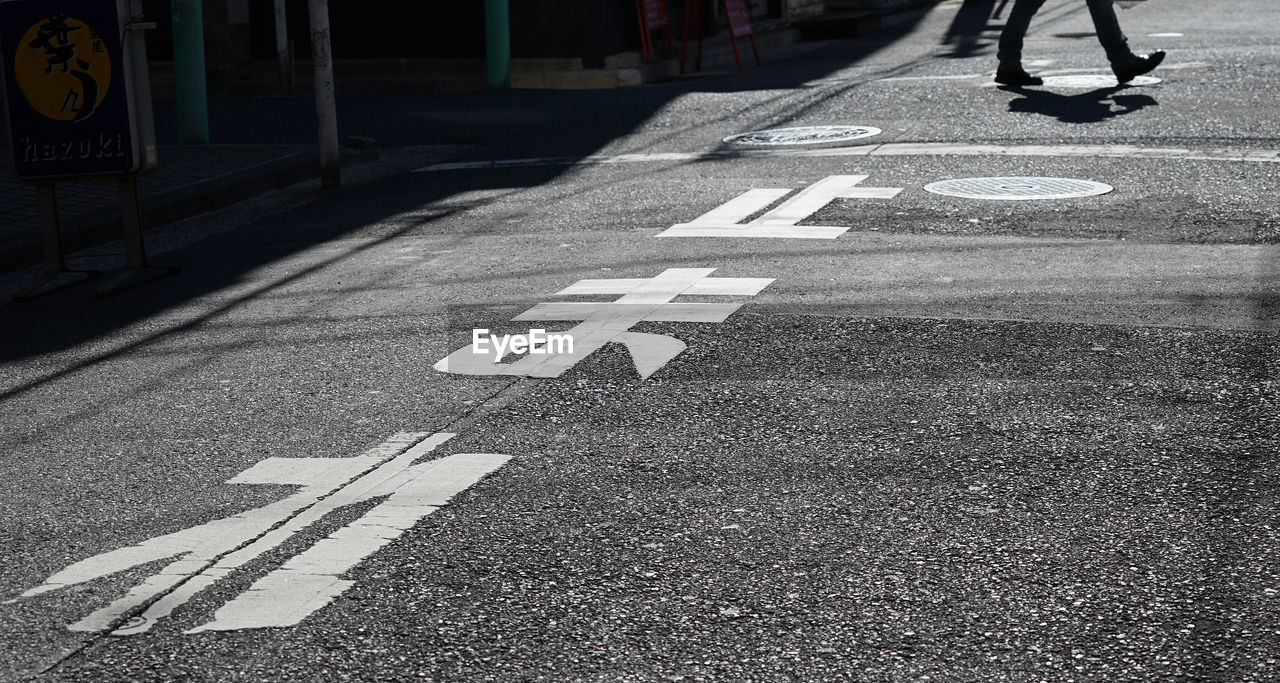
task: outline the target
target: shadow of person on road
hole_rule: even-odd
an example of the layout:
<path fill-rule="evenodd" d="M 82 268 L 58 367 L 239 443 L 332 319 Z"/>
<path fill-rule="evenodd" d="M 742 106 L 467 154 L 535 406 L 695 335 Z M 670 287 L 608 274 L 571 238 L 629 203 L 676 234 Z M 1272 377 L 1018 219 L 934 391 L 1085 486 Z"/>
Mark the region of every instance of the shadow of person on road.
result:
<path fill-rule="evenodd" d="M 956 15 L 941 43 L 951 47 L 950 51 L 940 55 L 947 58 L 967 58 L 989 54 L 1004 24 L 996 23 L 1009 0 L 990 0 L 966 0 L 957 11 Z"/>
<path fill-rule="evenodd" d="M 1071 95 L 1042 90 L 1030 89 L 1018 86 L 1003 86 L 999 89 L 1019 94 L 1019 98 L 1011 100 L 1009 104 L 1009 112 L 1035 113 L 1053 117 L 1064 123 L 1093 123 L 1135 112 L 1150 106 L 1157 106 L 1158 102 L 1151 96 L 1143 94 L 1124 95 L 1118 94 L 1126 86 L 1114 86 Z"/>

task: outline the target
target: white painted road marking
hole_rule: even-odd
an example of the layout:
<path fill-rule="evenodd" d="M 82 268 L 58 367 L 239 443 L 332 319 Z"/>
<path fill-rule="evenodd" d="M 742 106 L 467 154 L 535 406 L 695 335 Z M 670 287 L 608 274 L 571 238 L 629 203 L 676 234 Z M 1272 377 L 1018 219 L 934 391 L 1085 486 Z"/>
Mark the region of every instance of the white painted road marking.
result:
<path fill-rule="evenodd" d="M 675 225 L 656 236 L 661 237 L 745 237 L 768 238 L 833 239 L 848 231 L 848 227 L 824 226 L 799 226 L 798 223 L 824 207 L 832 200 L 838 198 L 890 199 L 896 196 L 903 188 L 856 187 L 869 176 L 861 175 L 839 175 L 827 177 L 802 190 L 789 200 L 749 222 L 742 223 L 747 217 L 760 211 L 791 191 L 786 189 L 756 189 L 750 190 L 690 222 Z"/>
<path fill-rule="evenodd" d="M 941 81 L 964 80 L 973 80 L 981 78 L 990 78 L 992 74 L 988 73 L 967 73 L 965 74 L 935 75 L 901 76 L 874 79 L 875 82 L 898 82 L 921 81 Z M 827 80 L 812 81 L 808 84 L 830 84 L 848 82 L 840 79 L 831 79 Z"/>
<path fill-rule="evenodd" d="M 947 81 L 972 80 L 982 80 L 984 86 L 996 87 L 996 84 L 990 82 L 995 74 L 991 71 L 976 73 L 896 76 L 869 79 L 863 78 L 830 78 L 816 79 L 802 84 L 808 87 L 816 87 L 824 85 L 847 85 L 852 83 L 875 82 Z M 1047 66 L 1053 64 L 1055 60 L 1035 60 L 1024 65 L 1029 69 L 1037 69 L 1036 75 L 1044 76 L 1095 72 L 1096 68 L 1064 68 L 1049 70 L 1041 70 Z M 1161 71 L 1192 70 L 1208 66 L 1208 62 L 1192 61 L 1192 62 L 1166 63 L 1161 65 Z"/>
<path fill-rule="evenodd" d="M 536 377 L 556 377 L 608 343 L 617 342 L 627 347 L 641 379 L 648 377 L 682 352 L 687 346 L 681 341 L 668 336 L 628 331 L 641 321 L 668 322 L 722 322 L 742 304 L 712 303 L 674 303 L 673 298 L 683 295 L 722 295 L 753 296 L 773 282 L 772 278 L 709 278 L 716 268 L 670 269 L 651 279 L 582 280 L 560 291 L 558 295 L 622 294 L 615 302 L 564 302 L 539 304 L 513 319 L 517 321 L 583 321 L 564 333 L 575 339 L 572 353 L 526 356 L 512 363 L 503 364 L 501 355 L 479 351 L 472 344 L 461 348 L 432 366 L 442 372 L 472 375 L 512 375 Z"/>
<path fill-rule="evenodd" d="M 1111 74 L 1077 74 L 1073 75 L 1047 76 L 1043 78 L 1043 87 L 1047 89 L 1054 88 L 1079 89 L 1097 89 L 1119 87 L 1120 85 L 1116 77 Z M 1160 78 L 1149 76 L 1136 76 L 1124 84 L 1125 87 L 1136 87 L 1154 85 L 1163 82 Z"/>
<path fill-rule="evenodd" d="M 606 164 L 652 163 L 686 163 L 745 158 L 814 158 L 860 156 L 902 156 L 923 155 L 946 156 L 1007 156 L 1109 158 L 1155 158 L 1173 160 L 1272 163 L 1280 162 L 1280 149 L 1188 148 L 1170 148 L 1121 145 L 1017 145 L 942 143 L 883 143 L 845 147 L 813 149 L 782 148 L 747 150 L 721 150 L 699 153 L 664 153 L 609 155 L 594 155 L 582 157 L 549 157 L 435 164 L 418 169 L 414 172 L 436 172 L 546 166 L 580 166 Z"/>
<path fill-rule="evenodd" d="M 283 501 L 82 560 L 49 577 L 44 583 L 20 595 L 24 598 L 86 582 L 157 560 L 179 558 L 114 602 L 67 627 L 74 631 L 101 631 L 112 627 L 131 611 L 157 598 L 140 617 L 113 631 L 114 636 L 141 633 L 207 587 L 279 545 L 338 508 L 384 496 L 386 500 L 361 517 L 286 563 L 219 610 L 214 621 L 192 631 L 296 625 L 353 584 L 337 577 L 449 501 L 451 497 L 503 465 L 511 456 L 492 454 L 459 454 L 413 466 L 413 462 L 455 435 L 449 434 L 403 433 L 354 458 L 267 458 L 227 482 L 237 484 L 298 484 L 304 488 Z"/>

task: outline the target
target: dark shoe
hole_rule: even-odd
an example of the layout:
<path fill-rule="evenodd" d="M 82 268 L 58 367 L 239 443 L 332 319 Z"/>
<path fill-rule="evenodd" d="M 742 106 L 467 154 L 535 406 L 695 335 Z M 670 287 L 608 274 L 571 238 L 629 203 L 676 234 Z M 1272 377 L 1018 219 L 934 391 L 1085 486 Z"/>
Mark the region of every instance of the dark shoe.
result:
<path fill-rule="evenodd" d="M 1000 84 L 1014 86 L 1036 86 L 1043 85 L 1043 79 L 1037 76 L 1033 76 L 1024 70 L 1020 68 L 1018 69 L 1001 69 L 996 71 L 995 81 Z"/>
<path fill-rule="evenodd" d="M 1163 50 L 1157 50 L 1145 56 L 1134 55 L 1122 65 L 1113 65 L 1112 68 L 1118 82 L 1122 84 L 1130 81 L 1137 76 L 1148 73 L 1156 68 L 1163 60 L 1166 54 Z"/>

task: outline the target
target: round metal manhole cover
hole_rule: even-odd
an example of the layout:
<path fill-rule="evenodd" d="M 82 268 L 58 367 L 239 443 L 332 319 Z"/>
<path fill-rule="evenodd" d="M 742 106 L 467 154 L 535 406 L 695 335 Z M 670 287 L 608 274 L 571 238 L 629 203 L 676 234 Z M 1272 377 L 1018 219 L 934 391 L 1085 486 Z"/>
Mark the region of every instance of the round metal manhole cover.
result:
<path fill-rule="evenodd" d="M 1108 193 L 1114 189 L 1111 185 L 1085 180 L 1044 177 L 982 177 L 945 180 L 926 185 L 924 189 L 930 193 L 965 198 L 1003 200 L 1059 199 L 1092 196 Z"/>
<path fill-rule="evenodd" d="M 807 145 L 850 141 L 878 135 L 883 131 L 875 127 L 859 126 L 830 125 L 783 128 L 755 131 L 730 136 L 723 139 L 725 143 L 745 145 Z"/>
<path fill-rule="evenodd" d="M 1048 88 L 1079 89 L 1089 89 L 1112 88 L 1120 85 L 1114 75 L 1092 74 L 1080 74 L 1076 75 L 1047 76 L 1043 78 L 1044 82 L 1043 87 Z M 1160 78 L 1149 76 L 1137 76 L 1123 85 L 1127 86 L 1147 86 L 1157 84 L 1161 82 Z"/>

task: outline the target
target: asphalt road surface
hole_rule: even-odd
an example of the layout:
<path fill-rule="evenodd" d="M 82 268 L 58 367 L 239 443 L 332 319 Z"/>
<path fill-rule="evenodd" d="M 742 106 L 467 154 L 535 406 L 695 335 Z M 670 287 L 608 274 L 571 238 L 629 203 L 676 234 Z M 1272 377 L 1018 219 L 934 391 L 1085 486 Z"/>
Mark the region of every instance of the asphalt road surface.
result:
<path fill-rule="evenodd" d="M 1136 50 L 1168 49 L 1155 85 L 997 89 L 991 82 L 996 3 L 945 2 L 863 39 L 831 42 L 758 68 L 609 92 L 495 92 L 343 101 L 343 131 L 379 138 L 384 160 L 349 173 L 343 191 L 326 196 L 302 187 L 193 219 L 151 235 L 155 262 L 182 266 L 182 273 L 103 300 L 86 284 L 0 308 L 0 679 L 868 680 L 1274 680 L 1280 676 L 1280 386 L 1280 113 L 1280 12 L 1271 0 L 1156 0 L 1119 15 Z M 1108 75 L 1083 3 L 1049 0 L 1026 42 L 1028 66 L 1049 76 Z M 305 141 L 307 101 L 271 100 L 220 110 L 246 141 Z M 1073 198 L 1002 200 L 931 194 L 926 184 L 989 176 L 1007 193 L 1060 187 L 1051 177 L 1106 184 L 1108 192 Z M 730 134 L 809 126 L 858 126 L 863 137 L 778 145 L 724 143 Z M 527 338 L 537 329 L 575 346 L 495 357 L 485 348 Z M 119 263 L 110 246 L 79 256 L 78 264 Z M 31 273 L 0 279 L 10 293 Z"/>

